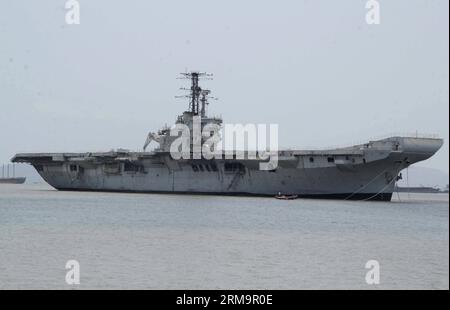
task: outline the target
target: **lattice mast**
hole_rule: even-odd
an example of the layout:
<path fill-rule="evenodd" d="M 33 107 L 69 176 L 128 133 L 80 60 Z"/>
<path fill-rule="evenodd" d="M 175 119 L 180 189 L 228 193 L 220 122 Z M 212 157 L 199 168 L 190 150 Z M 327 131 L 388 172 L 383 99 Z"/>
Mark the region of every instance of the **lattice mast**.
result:
<path fill-rule="evenodd" d="M 194 71 L 187 73 L 181 73 L 182 76 L 181 79 L 187 79 L 191 80 L 191 88 L 181 88 L 181 90 L 185 90 L 190 92 L 190 95 L 180 96 L 175 97 L 178 98 L 189 98 L 189 107 L 188 111 L 195 115 L 200 115 L 204 117 L 206 113 L 206 105 L 208 105 L 208 98 L 217 99 L 212 97 L 208 97 L 211 91 L 206 89 L 202 89 L 199 85 L 199 79 L 208 80 L 212 80 L 213 75 L 203 72 L 198 72 Z"/>

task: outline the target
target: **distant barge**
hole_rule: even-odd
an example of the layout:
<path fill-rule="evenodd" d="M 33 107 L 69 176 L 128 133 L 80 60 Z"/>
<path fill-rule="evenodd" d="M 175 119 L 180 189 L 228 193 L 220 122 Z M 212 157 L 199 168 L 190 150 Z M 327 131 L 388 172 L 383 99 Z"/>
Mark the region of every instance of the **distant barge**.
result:
<path fill-rule="evenodd" d="M 397 192 L 419 193 L 445 193 L 445 191 L 443 191 L 437 188 L 429 187 L 396 187 L 395 190 Z"/>
<path fill-rule="evenodd" d="M 11 178 L 10 175 L 10 165 L 7 165 L 6 170 L 4 164 L 2 167 L 2 177 L 0 177 L 0 184 L 21 184 L 25 183 L 26 179 L 25 177 L 15 177 L 15 165 L 12 166 L 12 172 L 13 176 Z"/>
<path fill-rule="evenodd" d="M 0 184 L 21 184 L 25 183 L 26 179 L 25 177 L 18 177 L 16 178 L 0 178 Z"/>

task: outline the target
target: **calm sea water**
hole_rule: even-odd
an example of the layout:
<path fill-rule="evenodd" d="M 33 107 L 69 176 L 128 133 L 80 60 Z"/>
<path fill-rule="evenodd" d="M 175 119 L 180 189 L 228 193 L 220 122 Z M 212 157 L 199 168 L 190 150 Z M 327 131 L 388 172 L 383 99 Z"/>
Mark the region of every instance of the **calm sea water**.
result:
<path fill-rule="evenodd" d="M 246 198 L 205 196 L 59 192 L 42 185 L 0 185 L 0 289 L 68 289 L 73 288 L 65 283 L 66 261 L 76 259 L 81 265 L 81 289 L 348 289 L 449 289 L 449 195 L 402 195 L 401 200 L 390 203 L 311 200 L 280 201 L 267 198 Z M 380 286 L 368 286 L 365 281 L 366 272 L 365 265 L 368 260 L 377 260 L 380 265 Z"/>

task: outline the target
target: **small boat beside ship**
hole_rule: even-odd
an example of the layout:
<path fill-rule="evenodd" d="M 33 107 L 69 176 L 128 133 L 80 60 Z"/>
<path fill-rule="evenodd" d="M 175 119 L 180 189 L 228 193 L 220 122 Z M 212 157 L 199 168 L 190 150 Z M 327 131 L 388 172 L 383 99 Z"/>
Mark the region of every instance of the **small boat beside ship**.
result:
<path fill-rule="evenodd" d="M 298 198 L 298 195 L 285 195 L 279 194 L 275 196 L 276 199 L 283 200 L 294 200 Z"/>

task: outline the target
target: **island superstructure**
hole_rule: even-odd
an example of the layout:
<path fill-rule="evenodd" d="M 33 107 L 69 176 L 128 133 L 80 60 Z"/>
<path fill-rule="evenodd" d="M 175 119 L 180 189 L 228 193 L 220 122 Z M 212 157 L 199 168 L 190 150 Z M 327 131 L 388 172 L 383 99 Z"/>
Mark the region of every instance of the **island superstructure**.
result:
<path fill-rule="evenodd" d="M 307 198 L 327 198 L 353 200 L 367 200 L 390 201 L 395 188 L 395 183 L 401 176 L 401 171 L 413 164 L 427 159 L 434 155 L 443 145 L 442 139 L 432 137 L 406 136 L 395 136 L 348 147 L 325 150 L 277 150 L 278 163 L 275 169 L 261 170 L 260 165 L 266 159 L 229 157 L 209 159 L 192 157 L 177 159 L 172 156 L 170 148 L 176 137 L 170 134 L 170 127 L 165 127 L 157 132 L 149 134 L 142 152 L 134 152 L 123 150 L 104 152 L 72 153 L 28 153 L 15 155 L 12 161 L 31 164 L 48 184 L 59 190 L 159 193 L 272 196 L 282 193 Z M 211 91 L 200 88 L 199 79 L 209 76 L 199 72 L 191 72 L 183 75 L 191 80 L 189 99 L 189 109 L 176 119 L 176 124 L 183 124 L 192 130 L 194 118 L 200 119 L 201 129 L 208 124 L 222 125 L 222 119 L 218 117 L 208 117 L 207 112 Z M 153 140 L 160 145 L 152 151 L 144 151 Z"/>

